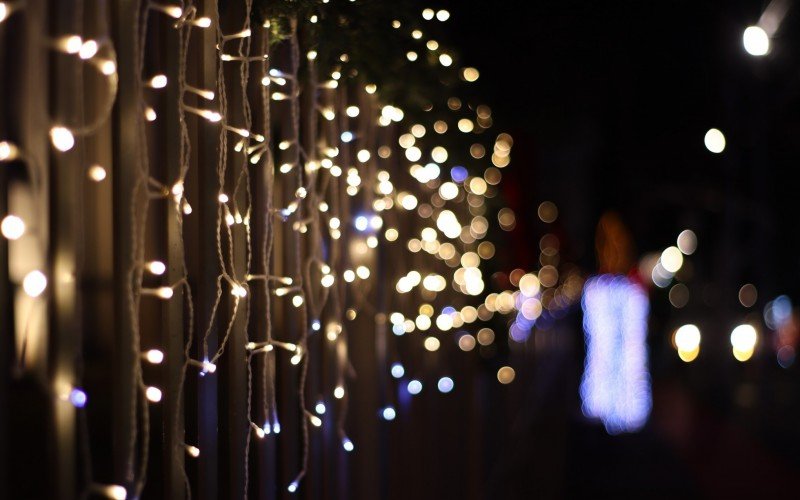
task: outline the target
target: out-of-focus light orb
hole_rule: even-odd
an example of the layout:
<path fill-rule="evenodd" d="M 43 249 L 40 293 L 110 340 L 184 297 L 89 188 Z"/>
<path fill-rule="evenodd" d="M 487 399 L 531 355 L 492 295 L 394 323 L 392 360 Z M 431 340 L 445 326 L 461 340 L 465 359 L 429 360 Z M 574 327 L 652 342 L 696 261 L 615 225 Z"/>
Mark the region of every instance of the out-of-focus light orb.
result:
<path fill-rule="evenodd" d="M 461 183 L 465 181 L 468 177 L 468 173 L 466 169 L 462 166 L 456 166 L 451 169 L 450 174 L 453 181 L 457 183 Z"/>
<path fill-rule="evenodd" d="M 454 381 L 449 377 L 443 377 L 438 380 L 437 386 L 440 392 L 444 393 L 448 393 L 452 391 L 454 387 Z"/>
<path fill-rule="evenodd" d="M 0 231 L 6 239 L 13 240 L 17 240 L 25 233 L 25 226 L 24 222 L 20 217 L 13 215 L 7 215 L 0 224 Z"/>
<path fill-rule="evenodd" d="M 431 352 L 434 352 L 438 350 L 440 346 L 440 341 L 435 337 L 427 337 L 424 342 L 424 345 L 425 349 Z"/>
<path fill-rule="evenodd" d="M 494 331 L 488 328 L 482 328 L 477 335 L 477 339 L 478 343 L 484 346 L 490 345 L 494 341 L 495 337 Z"/>
<path fill-rule="evenodd" d="M 480 74 L 476 68 L 472 67 L 467 67 L 462 70 L 462 76 L 465 81 L 470 82 L 474 82 L 479 78 Z"/>
<path fill-rule="evenodd" d="M 682 360 L 688 362 L 695 359 L 699 351 L 699 347 L 701 339 L 701 333 L 697 326 L 690 324 L 682 326 L 676 330 L 674 338 L 675 345 Z"/>
<path fill-rule="evenodd" d="M 795 348 L 789 345 L 784 345 L 778 350 L 777 355 L 777 361 L 780 366 L 785 369 L 790 367 L 794 363 L 796 356 Z"/>
<path fill-rule="evenodd" d="M 440 11 L 436 12 L 436 17 L 439 21 L 443 22 L 449 19 L 450 15 L 449 11 L 445 10 L 438 10 Z"/>
<path fill-rule="evenodd" d="M 354 445 L 350 439 L 345 437 L 342 441 L 342 445 L 346 452 L 351 452 L 354 450 Z"/>
<path fill-rule="evenodd" d="M 548 201 L 544 201 L 539 205 L 537 213 L 540 219 L 541 220 L 546 223 L 550 223 L 554 222 L 557 218 L 558 214 L 558 210 L 556 206 L 553 202 Z"/>
<path fill-rule="evenodd" d="M 342 141 L 343 142 L 347 143 L 351 142 L 354 138 L 354 134 L 353 133 L 349 131 L 344 131 L 346 132 L 342 132 L 340 137 Z"/>
<path fill-rule="evenodd" d="M 660 261 L 664 269 L 669 272 L 674 274 L 682 267 L 683 261 L 683 255 L 677 247 L 671 246 L 664 250 L 662 253 Z"/>
<path fill-rule="evenodd" d="M 382 410 L 382 415 L 385 420 L 390 421 L 394 420 L 396 416 L 396 412 L 393 407 L 389 406 Z"/>
<path fill-rule="evenodd" d="M 157 349 L 149 349 L 145 354 L 145 358 L 149 363 L 154 364 L 158 364 L 162 363 L 164 359 L 164 355 L 162 351 Z"/>
<path fill-rule="evenodd" d="M 682 253 L 686 255 L 690 255 L 694 253 L 696 249 L 697 245 L 697 238 L 694 232 L 690 228 L 682 231 L 679 235 L 677 239 L 677 245 L 679 249 Z"/>
<path fill-rule="evenodd" d="M 459 337 L 458 341 L 458 345 L 461 350 L 467 352 L 473 350 L 476 344 L 475 338 L 472 335 L 466 334 Z"/>
<path fill-rule="evenodd" d="M 684 283 L 678 283 L 670 288 L 669 295 L 669 300 L 672 306 L 679 309 L 684 307 L 688 303 L 690 296 L 688 288 Z"/>
<path fill-rule="evenodd" d="M 96 182 L 100 182 L 106 178 L 107 174 L 106 170 L 102 166 L 98 165 L 93 165 L 88 169 L 87 174 L 90 179 Z"/>
<path fill-rule="evenodd" d="M 742 306 L 749 308 L 753 306 L 757 302 L 758 293 L 756 287 L 752 284 L 744 284 L 740 289 L 738 295 L 739 300 Z"/>
<path fill-rule="evenodd" d="M 422 17 L 426 20 L 430 20 L 433 19 L 434 15 L 434 10 L 429 8 L 425 8 L 422 13 Z"/>
<path fill-rule="evenodd" d="M 730 336 L 730 340 L 733 350 L 734 357 L 739 361 L 744 362 L 751 358 L 754 350 L 757 338 L 757 333 L 754 327 L 748 324 L 742 324 L 733 329 Z"/>
<path fill-rule="evenodd" d="M 29 296 L 34 298 L 39 296 L 43 293 L 47 286 L 47 279 L 41 271 L 37 270 L 33 270 L 24 277 L 22 285 L 25 293 Z"/>
<path fill-rule="evenodd" d="M 504 366 L 499 369 L 497 373 L 497 378 L 500 383 L 505 385 L 510 383 L 514 380 L 515 376 L 515 371 L 512 367 L 508 366 Z"/>
<path fill-rule="evenodd" d="M 750 55 L 757 56 L 764 56 L 770 51 L 770 40 L 768 35 L 764 29 L 758 26 L 749 26 L 744 30 L 742 39 L 744 48 Z"/>
<path fill-rule="evenodd" d="M 147 399 L 152 402 L 156 403 L 161 401 L 162 397 L 162 391 L 156 387 L 151 386 L 146 388 L 145 394 Z"/>
<path fill-rule="evenodd" d="M 458 187 L 455 183 L 451 182 L 445 182 L 440 186 L 439 190 L 439 194 L 443 200 L 451 200 L 457 197 L 459 192 Z"/>
<path fill-rule="evenodd" d="M 73 388 L 70 393 L 69 398 L 70 402 L 77 408 L 84 408 L 87 402 L 87 397 L 86 393 L 82 390 L 78 388 Z"/>
<path fill-rule="evenodd" d="M 706 148 L 711 152 L 717 154 L 723 152 L 726 146 L 726 140 L 724 135 L 719 129 L 713 128 L 706 132 L 704 139 L 704 143 Z"/>
<path fill-rule="evenodd" d="M 50 129 L 50 135 L 52 143 L 57 150 L 64 152 L 71 150 L 75 143 L 74 136 L 70 130 L 64 127 L 57 126 Z"/>
<path fill-rule="evenodd" d="M 415 380 L 412 380 L 408 383 L 407 388 L 408 392 L 413 395 L 416 395 L 420 393 L 422 389 L 422 384 L 419 380 L 413 379 Z"/>

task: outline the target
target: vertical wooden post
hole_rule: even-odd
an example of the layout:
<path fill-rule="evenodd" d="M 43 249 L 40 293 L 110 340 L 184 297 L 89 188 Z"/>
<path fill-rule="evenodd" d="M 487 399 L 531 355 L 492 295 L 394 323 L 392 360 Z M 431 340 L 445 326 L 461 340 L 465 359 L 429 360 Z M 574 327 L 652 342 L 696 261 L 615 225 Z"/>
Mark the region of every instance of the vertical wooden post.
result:
<path fill-rule="evenodd" d="M 135 55 L 136 24 L 131 21 L 138 18 L 136 0 L 115 0 L 113 4 L 112 32 L 116 47 L 119 82 L 117 100 L 113 121 L 113 141 L 114 243 L 114 286 L 117 344 L 114 354 L 114 377 L 115 395 L 113 440 L 114 444 L 114 482 L 130 489 L 133 484 L 133 468 L 128 459 L 134 452 L 133 433 L 136 425 L 134 411 L 137 390 L 132 383 L 136 360 L 135 354 L 130 348 L 133 336 L 133 323 L 128 302 L 130 279 L 128 272 L 134 260 L 133 248 L 131 204 L 137 169 L 137 138 L 139 103 L 136 81 L 141 77 L 136 72 Z"/>
<path fill-rule="evenodd" d="M 185 491 L 183 472 L 185 453 L 183 439 L 184 431 L 183 400 L 185 393 L 179 395 L 184 359 L 184 338 L 185 334 L 184 317 L 184 287 L 175 287 L 173 298 L 166 303 L 163 327 L 165 334 L 163 339 L 166 364 L 164 388 L 166 396 L 163 415 L 164 446 L 163 465 L 165 470 L 164 493 L 165 498 L 184 499 Z M 162 23 L 164 27 L 162 33 L 163 69 L 170 84 L 166 89 L 164 115 L 166 119 L 164 125 L 167 131 L 167 137 L 180 137 L 178 110 L 180 104 L 180 90 L 178 85 L 180 38 L 180 32 L 169 23 Z M 184 249 L 178 213 L 182 208 L 169 199 L 161 212 L 166 219 L 167 271 L 167 282 L 171 284 L 179 282 L 183 277 Z M 164 151 L 166 182 L 170 183 L 179 178 L 181 169 L 179 140 L 165 140 L 160 144 Z"/>

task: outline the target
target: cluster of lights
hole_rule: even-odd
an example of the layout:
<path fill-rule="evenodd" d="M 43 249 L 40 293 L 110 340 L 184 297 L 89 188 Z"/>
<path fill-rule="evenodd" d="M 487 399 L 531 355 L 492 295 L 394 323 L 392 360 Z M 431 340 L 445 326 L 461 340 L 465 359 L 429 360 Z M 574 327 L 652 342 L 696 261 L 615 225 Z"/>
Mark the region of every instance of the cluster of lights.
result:
<path fill-rule="evenodd" d="M 445 135 L 448 123 L 414 124 L 398 141 L 416 184 L 399 193 L 386 170 L 371 172 L 372 165 L 395 154 L 390 146 L 376 147 L 353 129 L 327 135 L 338 140 L 319 144 L 320 155 L 300 142 L 299 126 L 289 127 L 290 136 L 276 142 L 276 152 L 269 149 L 270 130 L 256 130 L 248 114 L 243 123 L 231 123 L 226 94 L 189 85 L 183 76 L 177 82 L 160 73 L 142 75 L 139 121 L 158 125 L 159 111 L 144 96 L 175 86 L 182 97 L 189 95 L 209 102 L 201 108 L 180 101 L 180 126 L 185 129 L 187 118 L 204 120 L 232 139 L 230 149 L 244 158 L 244 168 L 264 168 L 273 157 L 290 190 L 285 205 L 272 210 L 294 233 L 290 239 L 326 231 L 332 242 L 342 239 L 364 260 L 334 269 L 319 256 L 311 260 L 319 263 L 317 279 L 306 279 L 300 265 L 287 276 L 276 276 L 260 275 L 233 269 L 234 233 L 246 234 L 248 262 L 251 256 L 250 195 L 237 187 L 225 191 L 224 167 L 219 170 L 219 220 L 215 231 L 224 237 L 217 250 L 222 269 L 217 281 L 218 292 L 205 335 L 199 337 L 204 352 L 200 359 L 185 358 L 184 369 L 191 366 L 201 378 L 214 375 L 241 304 L 252 299 L 251 288 L 263 285 L 268 299 L 287 297 L 298 310 L 312 332 L 322 329 L 320 296 L 339 292 L 339 285 L 371 278 L 368 252 L 378 246 L 380 231 L 388 242 L 399 240 L 398 227 L 383 228 L 391 208 L 423 224 L 418 239 L 409 240 L 408 249 L 418 246 L 452 269 L 445 271 L 425 265 L 399 279 L 396 288 L 399 293 L 410 293 L 416 288 L 426 301 L 412 315 L 392 314 L 392 331 L 399 335 L 415 331 L 428 332 L 422 341 L 424 349 L 433 354 L 446 344 L 432 330 L 443 332 L 492 317 L 487 305 L 440 308 L 438 314 L 431 303 L 450 287 L 468 297 L 480 296 L 486 287 L 479 263 L 495 254 L 493 243 L 484 240 L 490 227 L 484 198 L 495 196 L 501 168 L 508 166 L 512 140 L 507 134 L 500 134 L 495 141 L 490 165 L 483 173 L 471 177 L 465 167 L 449 165 L 452 150 L 423 139 L 429 131 Z M 250 6 L 242 29 L 230 34 L 217 33 L 215 48 L 219 64 L 262 65 L 266 72 L 259 78 L 267 103 L 300 109 L 298 66 L 285 71 L 268 67 L 269 54 L 233 52 L 229 42 L 252 38 L 259 28 L 250 26 Z M 131 296 L 153 299 L 191 301 L 188 275 L 166 283 L 168 264 L 137 254 L 132 271 Z M 110 43 L 69 35 L 56 40 L 55 49 L 89 63 L 107 77 L 115 93 L 117 63 Z M 374 97 L 367 105 L 319 106 L 316 97 L 313 106 L 332 127 L 337 116 L 349 120 L 373 120 L 381 127 L 400 127 L 406 116 L 401 108 L 388 104 L 378 107 Z M 183 184 L 191 173 L 187 157 L 178 179 L 162 180 L 151 178 L 146 159 L 137 171 L 141 185 L 148 186 L 148 200 L 163 200 L 175 206 L 179 218 L 193 214 Z M 266 341 L 247 343 L 248 362 L 257 356 L 274 356 L 279 352 L 287 353 L 293 366 L 309 363 L 305 335 L 296 343 L 278 341 L 268 334 Z M 151 2 L 147 8 L 169 18 L 176 30 L 208 29 L 214 24 L 210 17 L 198 17 L 196 9 Z M 329 193 L 319 188 L 318 176 L 327 176 L 326 182 L 340 182 L 349 198 L 362 194 L 367 207 L 346 221 Z M 87 131 L 55 123 L 47 132 L 57 152 L 70 152 Z M 227 298 L 233 301 L 230 321 L 215 352 L 208 350 L 208 338 L 221 301 Z M 457 120 L 457 130 L 465 134 L 480 133 L 491 127 L 491 111 L 480 105 L 472 116 Z M 18 214 L 6 214 L 0 225 L 4 237 L 12 241 L 27 237 L 31 229 Z M 257 438 L 281 433 L 275 403 L 265 403 L 264 424 L 250 423 Z M 47 275 L 34 268 L 21 280 L 21 288 L 31 298 L 41 297 L 48 287 Z M 145 399 L 154 405 L 167 396 L 158 386 L 150 384 L 140 366 L 136 383 Z M 333 343 L 346 343 L 345 330 L 337 312 L 324 326 L 325 337 Z M 424 42 L 440 67 L 448 68 L 456 62 L 435 39 Z M 322 426 L 327 407 L 322 399 L 314 407 L 316 414 L 304 410 L 303 425 Z M 0 144 L 0 161 L 12 161 L 25 156 L 15 144 L 3 140 Z M 142 350 L 137 362 L 158 365 L 165 361 L 164 350 L 152 348 Z M 92 489 L 111 498 L 127 498 L 127 489 L 114 485 L 92 485 Z M 110 174 L 103 165 L 89 164 L 84 174 L 93 182 L 102 182 Z M 318 86 L 321 91 L 340 88 L 343 72 L 338 67 Z M 82 409 L 89 398 L 82 388 L 73 387 L 65 400 Z M 445 22 L 450 16 L 449 11 L 425 9 L 421 17 Z M 443 395 L 454 390 L 454 380 L 444 375 L 434 384 Z M 344 400 L 347 391 L 343 374 L 331 392 L 334 400 Z M 470 67 L 455 70 L 466 83 L 478 80 L 478 70 Z M 0 2 L 0 23 L 16 10 L 19 4 Z M 339 156 L 339 147 L 353 145 L 353 163 L 347 165 Z M 389 422 L 398 416 L 393 404 L 386 404 L 378 415 Z M 477 337 L 482 346 L 494 342 L 494 333 L 485 327 Z M 286 489 L 295 493 L 305 473 L 305 457 L 302 469 Z M 413 378 L 406 386 L 410 394 L 420 394 L 423 382 Z M 343 450 L 350 452 L 356 447 L 339 428 Z M 497 378 L 503 385 L 513 380 L 513 369 L 509 367 Z M 390 373 L 398 379 L 406 375 L 402 364 L 393 365 Z M 510 228 L 507 208 L 498 219 L 504 229 Z M 461 100 L 451 97 L 447 106 L 454 111 L 461 109 Z M 310 67 L 316 65 L 316 50 L 304 53 Z M 185 444 L 188 456 L 199 457 L 201 449 Z M 477 160 L 484 156 L 476 154 L 478 143 L 467 145 L 471 156 Z M 423 31 L 416 29 L 409 34 L 413 39 L 422 40 Z M 371 84 L 362 89 L 370 97 L 378 88 Z M 287 43 L 300 50 L 295 32 Z M 358 308 L 347 308 L 347 319 L 355 318 Z M 140 314 L 138 299 L 131 305 L 133 314 Z M 145 235 L 143 219 L 134 234 Z M 442 173 L 450 171 L 452 180 L 441 182 Z M 143 478 L 136 478 L 134 490 L 141 490 Z M 460 339 L 458 345 L 465 351 L 469 341 Z M 146 148 L 147 137 L 143 133 L 140 146 Z M 136 241 L 136 247 L 143 250 L 145 241 Z M 135 36 L 146 36 L 146 28 Z M 146 419 L 149 410 L 140 409 Z M 269 30 L 269 21 L 260 28 Z M 316 14 L 308 22 L 317 23 Z M 187 133 L 180 140 L 189 141 Z"/>

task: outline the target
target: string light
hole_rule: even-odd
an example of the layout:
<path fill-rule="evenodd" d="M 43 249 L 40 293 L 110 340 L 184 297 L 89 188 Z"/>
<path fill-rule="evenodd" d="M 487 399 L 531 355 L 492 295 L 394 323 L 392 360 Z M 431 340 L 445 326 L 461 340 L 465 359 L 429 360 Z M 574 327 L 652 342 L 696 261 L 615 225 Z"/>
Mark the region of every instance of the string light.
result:
<path fill-rule="evenodd" d="M 5 238 L 12 240 L 16 240 L 23 236 L 26 229 L 24 221 L 20 217 L 13 215 L 6 215 L 0 224 L 0 230 Z"/>
<path fill-rule="evenodd" d="M 47 286 L 47 278 L 40 270 L 32 270 L 24 277 L 22 285 L 24 291 L 29 297 L 35 298 L 41 295 L 45 290 Z"/>

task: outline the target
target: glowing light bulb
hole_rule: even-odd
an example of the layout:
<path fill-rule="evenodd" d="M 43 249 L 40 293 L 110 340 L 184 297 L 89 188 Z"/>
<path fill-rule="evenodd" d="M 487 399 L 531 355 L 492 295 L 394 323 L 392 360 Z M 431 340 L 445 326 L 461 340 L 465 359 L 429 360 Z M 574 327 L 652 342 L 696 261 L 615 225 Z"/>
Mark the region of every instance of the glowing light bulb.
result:
<path fill-rule="evenodd" d="M 323 287 L 327 288 L 331 287 L 334 283 L 335 279 L 333 275 L 328 274 L 328 275 L 323 276 L 321 280 L 321 283 Z"/>
<path fill-rule="evenodd" d="M 73 134 L 69 129 L 59 126 L 51 128 L 50 133 L 51 141 L 55 148 L 63 152 L 68 151 L 73 148 L 75 141 Z"/>
<path fill-rule="evenodd" d="M 97 54 L 99 47 L 96 41 L 92 40 L 88 40 L 82 44 L 78 54 L 81 59 L 86 60 L 91 58 Z"/>
<path fill-rule="evenodd" d="M 742 40 L 745 49 L 751 56 L 764 56 L 770 51 L 770 40 L 768 35 L 764 29 L 758 26 L 751 26 L 744 29 Z"/>
<path fill-rule="evenodd" d="M 117 68 L 115 62 L 110 60 L 105 60 L 100 65 L 100 70 L 104 75 L 109 76 L 115 73 Z"/>
<path fill-rule="evenodd" d="M 295 480 L 290 483 L 287 488 L 288 492 L 292 493 L 296 492 L 296 491 L 298 487 L 298 482 Z"/>
<path fill-rule="evenodd" d="M 239 298 L 244 298 L 247 294 L 247 290 L 242 286 L 237 284 L 232 287 L 231 292 L 232 295 Z"/>
<path fill-rule="evenodd" d="M 420 393 L 422 389 L 422 384 L 419 380 L 413 379 L 408 383 L 407 388 L 408 392 L 413 395 L 416 395 Z"/>
<path fill-rule="evenodd" d="M 151 386 L 146 388 L 145 394 L 147 399 L 152 402 L 156 403 L 161 401 L 162 397 L 162 391 L 156 387 Z"/>
<path fill-rule="evenodd" d="M 63 42 L 63 46 L 65 51 L 70 54 L 77 54 L 81 50 L 83 43 L 81 37 L 76 35 L 72 35 L 67 37 Z"/>
<path fill-rule="evenodd" d="M 10 14 L 10 10 L 6 4 L 5 2 L 0 2 L 0 22 L 4 21 L 8 16 Z"/>
<path fill-rule="evenodd" d="M 99 165 L 93 165 L 88 169 L 87 174 L 90 179 L 96 182 L 100 182 L 106 178 L 107 174 L 106 169 Z"/>
<path fill-rule="evenodd" d="M 41 271 L 37 270 L 33 270 L 24 277 L 22 286 L 25 293 L 29 296 L 33 298 L 40 296 L 43 293 L 47 286 L 47 279 Z"/>
<path fill-rule="evenodd" d="M 194 446 L 188 445 L 187 444 L 186 449 L 187 453 L 194 458 L 195 458 L 199 457 L 200 453 L 200 449 Z"/>
<path fill-rule="evenodd" d="M 26 227 L 24 222 L 20 217 L 13 215 L 7 215 L 0 224 L 0 231 L 6 239 L 13 240 L 17 240 L 25 233 Z"/>
<path fill-rule="evenodd" d="M 162 275 L 166 272 L 166 267 L 164 263 L 160 261 L 151 261 L 146 264 L 148 271 L 155 275 Z"/>
<path fill-rule="evenodd" d="M 342 445 L 344 450 L 348 452 L 352 452 L 354 449 L 354 445 L 352 442 L 349 438 L 346 437 L 342 439 Z"/>
<path fill-rule="evenodd" d="M 322 424 L 322 420 L 318 417 L 314 415 L 309 415 L 309 419 L 312 425 L 316 427 L 321 427 Z"/>
<path fill-rule="evenodd" d="M 13 144 L 3 140 L 0 144 L 0 161 L 7 161 L 15 159 L 18 155 L 18 151 L 17 147 Z"/>
<path fill-rule="evenodd" d="M 156 290 L 156 295 L 160 298 L 165 299 L 169 299 L 174 295 L 174 291 L 171 287 L 163 286 L 165 287 L 161 287 Z"/>
<path fill-rule="evenodd" d="M 444 393 L 448 393 L 452 391 L 454 387 L 454 381 L 449 377 L 443 377 L 438 380 L 437 386 L 440 392 Z"/>
<path fill-rule="evenodd" d="M 671 246 L 663 251 L 660 260 L 662 267 L 667 271 L 674 274 L 682 267 L 683 261 L 683 254 L 677 247 Z"/>
<path fill-rule="evenodd" d="M 84 408 L 87 402 L 87 397 L 86 393 L 82 390 L 78 388 L 73 388 L 70 393 L 69 398 L 70 403 L 77 408 Z"/>
<path fill-rule="evenodd" d="M 358 116 L 360 112 L 360 109 L 356 106 L 350 106 L 346 108 L 346 113 L 348 117 L 354 118 Z"/>
<path fill-rule="evenodd" d="M 394 378 L 398 379 L 402 377 L 405 373 L 405 371 L 403 365 L 399 363 L 394 363 L 391 367 L 391 374 Z"/>
<path fill-rule="evenodd" d="M 164 359 L 164 355 L 162 351 L 157 349 L 150 349 L 145 354 L 145 358 L 149 363 L 154 364 L 161 364 Z"/>
<path fill-rule="evenodd" d="M 166 87 L 168 80 L 166 76 L 162 74 L 154 75 L 149 82 L 150 86 L 155 89 L 160 89 Z"/>
<path fill-rule="evenodd" d="M 393 407 L 389 406 L 388 406 L 383 409 L 381 413 L 383 418 L 387 421 L 391 421 L 395 419 L 396 415 L 396 412 Z"/>
<path fill-rule="evenodd" d="M 320 401 L 320 402 L 317 403 L 315 407 L 315 411 L 319 414 L 325 414 L 326 410 L 326 407 L 324 403 Z"/>
<path fill-rule="evenodd" d="M 743 324 L 736 327 L 731 333 L 730 340 L 733 350 L 734 357 L 739 361 L 743 362 L 746 361 L 752 357 L 757 339 L 757 333 L 754 327 L 748 324 Z"/>
<path fill-rule="evenodd" d="M 448 20 L 450 16 L 450 15 L 449 11 L 445 10 L 440 10 L 436 13 L 436 17 L 439 21 L 443 22 Z"/>
<path fill-rule="evenodd" d="M 123 486 L 117 485 L 109 485 L 102 489 L 103 494 L 110 499 L 115 500 L 126 500 L 127 496 L 127 490 Z"/>
<path fill-rule="evenodd" d="M 340 386 L 337 386 L 334 390 L 333 396 L 337 399 L 341 399 L 344 397 L 345 391 L 344 387 Z"/>
<path fill-rule="evenodd" d="M 715 128 L 711 128 L 713 129 L 708 130 L 704 138 L 704 143 L 707 150 L 713 153 L 717 154 L 723 152 L 726 146 L 726 141 L 725 137 L 721 131 Z"/>

